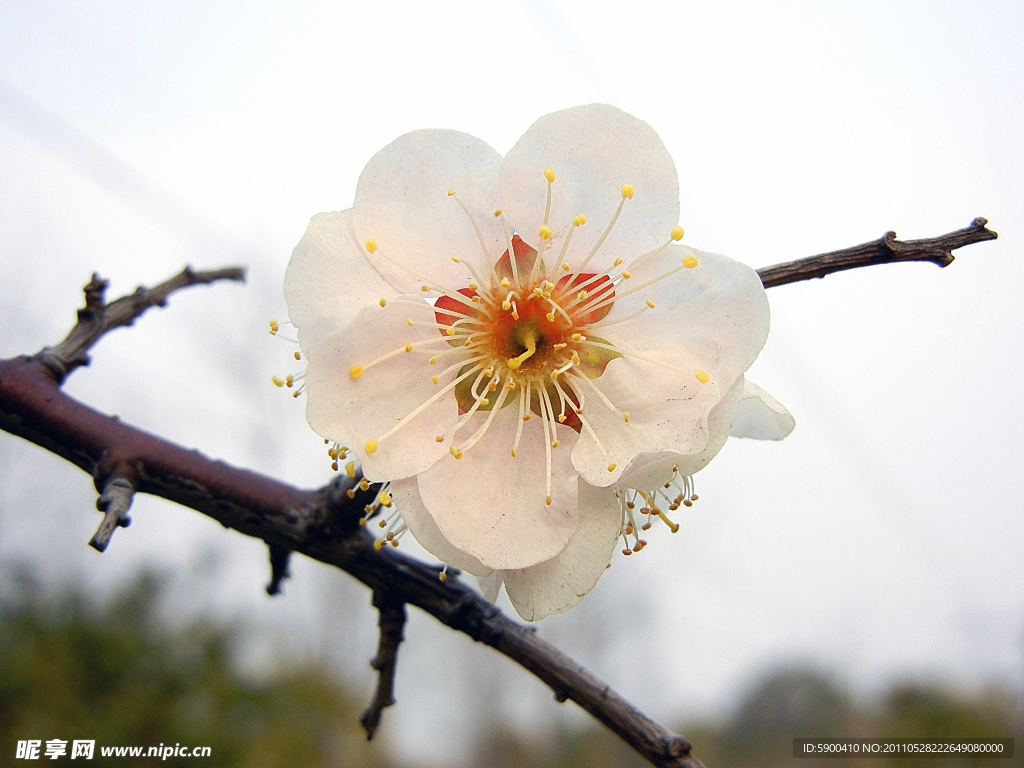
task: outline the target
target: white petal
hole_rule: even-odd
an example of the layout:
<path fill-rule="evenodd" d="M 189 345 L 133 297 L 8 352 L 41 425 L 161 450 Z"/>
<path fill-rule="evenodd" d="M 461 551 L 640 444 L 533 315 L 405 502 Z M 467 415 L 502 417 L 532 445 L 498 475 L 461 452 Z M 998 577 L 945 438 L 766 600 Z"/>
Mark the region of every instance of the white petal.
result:
<path fill-rule="evenodd" d="M 679 216 L 679 189 L 675 166 L 661 139 L 648 124 L 609 105 L 595 104 L 555 112 L 538 119 L 509 152 L 501 166 L 501 205 L 523 239 L 534 246 L 538 246 L 538 230 L 543 221 L 547 190 L 544 168 L 555 171 L 549 225 L 557 238 L 566 235 L 576 214 L 584 214 L 587 222 L 574 233 L 568 256 L 569 264 L 578 264 L 597 242 L 622 199 L 622 185 L 631 184 L 635 191 L 633 199 L 626 200 L 621 215 L 591 264 L 599 271 L 610 266 L 617 256 L 627 261 L 666 241 Z"/>
<path fill-rule="evenodd" d="M 691 256 L 697 259 L 697 267 L 682 270 L 632 295 L 616 301 L 606 321 L 631 314 L 651 300 L 656 306 L 633 319 L 602 329 L 598 327 L 592 332 L 630 351 L 644 353 L 667 342 L 677 346 L 725 390 L 750 366 L 764 345 L 770 325 L 770 311 L 766 293 L 756 272 L 746 265 L 721 255 L 703 252 L 675 243 L 616 287 L 620 294 L 682 264 L 683 259 Z"/>
<path fill-rule="evenodd" d="M 474 556 L 488 567 L 504 569 L 526 567 L 551 558 L 565 547 L 577 525 L 577 476 L 571 465 L 570 451 L 577 434 L 564 426 L 555 425 L 562 444 L 552 450 L 552 505 L 545 504 L 546 489 L 545 439 L 540 419 L 535 417 L 525 423 L 516 459 L 511 456 L 518 420 L 517 408 L 513 404 L 499 412 L 482 439 L 458 460 L 447 456 L 419 477 L 419 490 L 424 503 L 443 534 L 456 548 Z M 474 433 L 485 417 L 477 414 L 456 436 L 456 444 Z"/>
<path fill-rule="evenodd" d="M 786 408 L 767 392 L 748 380 L 731 433 L 732 436 L 766 440 L 781 440 L 790 434 L 795 427 L 795 419 Z"/>
<path fill-rule="evenodd" d="M 426 354 L 402 352 L 368 369 L 357 379 L 351 378 L 350 369 L 355 364 L 365 365 L 380 355 L 403 348 L 406 343 L 441 337 L 436 328 L 406 325 L 406 315 L 431 316 L 406 306 L 389 303 L 384 309 L 374 306 L 364 308 L 347 328 L 331 335 L 311 350 L 306 380 L 307 419 L 313 430 L 326 437 L 341 434 L 349 436 L 352 442 L 346 443 L 362 460 L 364 475 L 372 481 L 401 479 L 422 472 L 444 455 L 448 449 L 434 440 L 455 423 L 457 412 L 456 396 L 450 391 L 380 444 L 374 454 L 366 454 L 365 441 L 380 438 L 397 423 L 440 391 L 455 375 L 450 373 L 437 386 L 432 383 L 431 376 L 441 364 L 429 367 Z M 436 348 L 450 349 L 442 340 Z M 418 297 L 407 296 L 402 298 L 419 301 Z"/>
<path fill-rule="evenodd" d="M 409 478 L 392 482 L 390 488 L 395 504 L 410 532 L 420 545 L 442 562 L 460 569 L 479 577 L 486 577 L 492 573 L 492 569 L 486 567 L 475 558 L 455 548 L 443 535 L 424 505 L 420 496 L 416 478 Z"/>
<path fill-rule="evenodd" d="M 290 321 L 296 326 L 301 347 L 306 352 L 330 334 L 346 326 L 363 307 L 378 303 L 380 298 L 391 299 L 396 291 L 367 260 L 365 250 L 358 245 L 353 232 L 351 209 L 342 212 L 323 213 L 313 216 L 305 233 L 293 252 L 285 273 L 284 290 Z"/>
<path fill-rule="evenodd" d="M 474 281 L 465 266 L 451 261 L 453 256 L 472 262 L 483 275 L 506 249 L 500 223 L 492 214 L 499 206 L 497 181 L 501 156 L 486 143 L 470 135 L 453 130 L 420 130 L 401 136 L 372 157 L 359 178 L 353 209 L 354 234 L 361 245 L 373 238 L 380 251 L 370 255 L 371 262 L 402 292 L 417 291 L 424 280 L 386 260 L 386 255 L 456 290 Z M 452 188 L 475 217 L 488 250 L 486 257 L 469 218 L 448 193 Z"/>
<path fill-rule="evenodd" d="M 503 584 L 504 571 L 496 570 L 489 575 L 478 579 L 478 585 L 482 593 L 483 598 L 492 603 L 496 601 Z"/>
<path fill-rule="evenodd" d="M 756 357 L 766 340 L 769 324 L 769 310 L 765 291 L 755 271 L 724 256 L 698 252 L 683 246 L 672 246 L 642 267 L 631 277 L 616 288 L 620 294 L 682 263 L 683 257 L 697 254 L 698 267 L 683 270 L 635 294 L 616 301 L 607 321 L 629 315 L 650 298 L 655 305 L 633 319 L 602 328 L 600 323 L 586 333 L 591 337 L 603 337 L 625 353 L 640 355 L 647 360 L 627 355 L 609 362 L 604 374 L 594 382 L 618 411 L 630 413 L 630 423 L 589 396 L 585 413 L 598 438 L 596 442 L 585 429 L 574 453 L 574 464 L 588 483 L 605 486 L 617 480 L 615 472 L 608 473 L 605 466 L 614 462 L 619 473 L 640 453 L 669 450 L 688 455 L 703 451 L 708 445 L 707 418 L 711 410 L 733 386 Z M 698 370 L 709 374 L 709 383 L 701 384 L 694 374 Z M 603 454 L 597 446 L 598 440 L 605 449 Z"/>
<path fill-rule="evenodd" d="M 504 582 L 509 598 L 521 617 L 529 622 L 564 612 L 578 604 L 595 585 L 610 561 L 619 535 L 621 516 L 618 500 L 613 490 L 592 487 L 580 482 L 579 493 L 580 509 L 578 526 L 567 546 L 554 558 L 525 569 L 509 570 L 504 571 Z"/>
<path fill-rule="evenodd" d="M 629 413 L 631 419 L 626 423 L 622 414 L 611 411 L 585 384 L 579 387 L 587 396 L 583 414 L 595 434 L 584 428 L 573 454 L 574 465 L 587 482 L 600 486 L 612 485 L 638 454 L 668 450 L 683 454 L 697 453 L 708 445 L 707 419 L 711 409 L 722 399 L 723 390 L 714 381 L 702 384 L 693 374 L 670 370 L 651 362 L 630 357 L 623 357 L 610 361 L 603 376 L 593 382 L 619 411 Z M 650 357 L 690 370 L 696 369 L 698 361 L 685 350 L 663 343 L 645 350 Z M 607 470 L 614 463 L 615 470 Z"/>
<path fill-rule="evenodd" d="M 641 454 L 622 475 L 618 487 L 642 490 L 654 490 L 660 488 L 675 475 L 693 475 L 705 466 L 721 450 L 730 434 L 744 389 L 745 380 L 741 376 L 727 394 L 711 411 L 708 418 L 708 445 L 701 451 L 691 454 L 681 454 L 674 451 L 663 451 Z"/>

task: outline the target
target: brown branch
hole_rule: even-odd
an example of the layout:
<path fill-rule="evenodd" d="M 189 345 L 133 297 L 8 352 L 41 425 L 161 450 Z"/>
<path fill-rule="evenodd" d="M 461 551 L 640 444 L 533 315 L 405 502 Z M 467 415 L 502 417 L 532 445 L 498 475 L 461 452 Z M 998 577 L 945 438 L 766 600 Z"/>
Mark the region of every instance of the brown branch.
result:
<path fill-rule="evenodd" d="M 973 220 L 968 227 L 935 238 L 907 241 L 897 241 L 895 232 L 889 231 L 878 240 L 853 247 L 759 269 L 758 273 L 765 288 L 816 278 L 822 278 L 830 273 L 873 265 L 911 261 L 929 261 L 943 268 L 955 260 L 952 251 L 967 245 L 997 238 L 997 233 L 987 229 L 987 220 L 980 217 Z"/>
<path fill-rule="evenodd" d="M 405 605 L 388 594 L 374 591 L 373 604 L 379 611 L 379 643 L 377 655 L 371 662 L 371 666 L 378 671 L 378 682 L 373 699 L 361 716 L 360 721 L 367 734 L 367 740 L 372 738 L 380 722 L 383 709 L 396 703 L 393 694 L 393 687 L 399 646 L 403 639 L 403 631 L 406 619 Z"/>
<path fill-rule="evenodd" d="M 164 307 L 170 293 L 188 286 L 226 280 L 244 281 L 245 269 L 236 267 L 196 272 L 187 267 L 178 274 L 161 284 L 149 289 L 140 286 L 134 293 L 120 298 L 110 304 L 105 304 L 104 293 L 109 283 L 94 273 L 90 282 L 84 289 L 85 306 L 78 311 L 76 324 L 65 339 L 54 347 L 43 350 L 36 356 L 52 370 L 53 375 L 61 381 L 74 369 L 89 363 L 87 352 L 102 335 L 115 328 L 130 325 L 149 308 L 155 306 Z"/>

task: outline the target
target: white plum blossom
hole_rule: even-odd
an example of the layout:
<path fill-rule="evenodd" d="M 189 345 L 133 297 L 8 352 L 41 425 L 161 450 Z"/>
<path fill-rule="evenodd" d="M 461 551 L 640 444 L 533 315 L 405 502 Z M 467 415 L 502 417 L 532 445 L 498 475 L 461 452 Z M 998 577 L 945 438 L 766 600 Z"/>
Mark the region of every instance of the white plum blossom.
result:
<path fill-rule="evenodd" d="M 396 510 L 382 522 L 393 545 L 406 529 L 440 561 L 486 579 L 493 592 L 503 583 L 519 614 L 530 620 L 567 610 L 593 587 L 621 538 L 630 552 L 643 548 L 640 532 L 657 516 L 674 528 L 664 511 L 693 502 L 692 475 L 716 454 L 735 427 L 742 436 L 780 439 L 792 429 L 792 416 L 769 395 L 743 379 L 769 333 L 769 306 L 757 273 L 738 262 L 683 245 L 676 169 L 663 143 L 649 125 L 611 106 L 592 105 L 559 111 L 538 120 L 504 157 L 473 136 L 450 130 L 423 130 L 403 135 L 372 157 L 360 176 L 352 209 L 315 216 L 287 266 L 284 296 L 306 360 L 307 420 L 345 458 L 354 453 L 368 482 L 385 482 L 378 502 Z"/>

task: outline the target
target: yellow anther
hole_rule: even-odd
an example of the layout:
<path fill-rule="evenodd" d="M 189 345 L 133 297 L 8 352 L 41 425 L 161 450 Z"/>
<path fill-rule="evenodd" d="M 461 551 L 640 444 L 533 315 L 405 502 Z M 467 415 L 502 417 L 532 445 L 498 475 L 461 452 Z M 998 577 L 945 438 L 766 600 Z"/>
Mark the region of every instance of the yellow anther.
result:
<path fill-rule="evenodd" d="M 565 271 L 570 271 L 571 269 L 570 265 L 568 263 L 564 262 L 561 264 L 561 268 Z"/>
<path fill-rule="evenodd" d="M 405 346 L 404 351 L 407 353 L 411 353 L 412 349 L 412 344 L 408 342 Z"/>
<path fill-rule="evenodd" d="M 497 381 L 495 380 L 491 380 L 487 386 L 488 391 L 494 392 L 497 388 Z"/>
<path fill-rule="evenodd" d="M 494 211 L 493 214 L 496 217 L 500 216 L 502 212 L 502 209 L 499 208 Z"/>
<path fill-rule="evenodd" d="M 448 196 L 452 196 L 456 194 L 456 190 L 454 189 L 449 189 L 447 193 Z"/>
<path fill-rule="evenodd" d="M 470 283 L 468 286 L 469 289 L 474 291 L 478 290 L 478 286 L 474 283 Z"/>
<path fill-rule="evenodd" d="M 442 571 L 439 575 L 438 577 L 441 582 L 445 582 L 447 574 L 446 573 Z"/>
<path fill-rule="evenodd" d="M 292 398 L 297 398 L 302 394 L 303 390 L 299 389 L 292 393 Z"/>
<path fill-rule="evenodd" d="M 354 499 L 356 494 L 355 493 L 355 488 L 351 488 L 346 491 L 346 496 L 350 499 Z"/>
<path fill-rule="evenodd" d="M 356 379 L 360 378 L 364 372 L 363 366 L 357 364 L 352 366 L 349 371 L 351 378 Z"/>
<path fill-rule="evenodd" d="M 554 311 L 551 312 L 545 315 L 546 319 L 550 322 L 554 322 L 555 318 L 555 314 Z"/>
<path fill-rule="evenodd" d="M 556 447 L 560 444 L 560 440 L 559 439 L 555 439 L 552 443 L 552 448 Z"/>
<path fill-rule="evenodd" d="M 694 256 L 689 256 L 683 259 L 683 265 L 687 268 L 692 268 L 697 267 L 698 261 Z"/>
<path fill-rule="evenodd" d="M 428 361 L 429 365 L 434 365 L 437 361 L 438 357 L 436 355 L 431 357 Z"/>
<path fill-rule="evenodd" d="M 380 551 L 385 543 L 383 539 L 376 539 L 373 546 L 375 550 Z"/>
<path fill-rule="evenodd" d="M 373 454 L 376 452 L 378 444 L 377 440 L 373 439 L 366 440 L 365 450 L 367 454 Z"/>
<path fill-rule="evenodd" d="M 437 384 L 438 384 L 439 379 L 437 375 L 433 375 L 432 378 L 432 383 L 436 385 Z"/>
<path fill-rule="evenodd" d="M 386 299 L 382 297 L 379 301 L 379 304 L 382 308 L 386 306 Z"/>
<path fill-rule="evenodd" d="M 573 226 L 580 226 L 586 223 L 586 216 L 583 214 L 579 214 L 574 217 L 573 222 Z"/>
<path fill-rule="evenodd" d="M 378 248 L 377 242 L 372 237 L 366 241 L 365 246 L 369 253 L 374 253 Z"/>
<path fill-rule="evenodd" d="M 420 290 L 424 292 L 428 292 L 430 290 L 429 286 L 425 285 L 421 285 Z"/>
<path fill-rule="evenodd" d="M 355 477 L 355 461 L 349 461 L 345 466 L 345 471 L 348 477 Z"/>
<path fill-rule="evenodd" d="M 293 353 L 293 356 L 295 360 L 301 360 L 301 352 L 297 351 Z"/>
<path fill-rule="evenodd" d="M 589 295 L 587 291 L 586 290 L 582 290 L 577 294 L 577 298 L 579 301 L 583 301 Z"/>
<path fill-rule="evenodd" d="M 501 287 L 506 289 L 510 287 L 510 282 L 508 278 L 504 277 L 500 282 Z"/>
<path fill-rule="evenodd" d="M 549 167 L 544 169 L 544 175 L 549 183 L 553 182 L 555 179 L 555 174 L 553 170 Z"/>
<path fill-rule="evenodd" d="M 291 388 L 294 384 L 294 376 L 290 374 L 285 377 L 285 383 L 286 387 Z"/>
<path fill-rule="evenodd" d="M 444 437 L 442 436 L 436 436 L 435 439 L 436 442 L 440 443 L 444 441 Z"/>
<path fill-rule="evenodd" d="M 546 505 L 551 505 L 552 501 L 552 499 L 549 495 L 547 498 L 546 496 Z"/>
<path fill-rule="evenodd" d="M 463 454 L 461 450 L 455 450 L 453 454 L 453 456 L 456 460 L 460 460 L 463 456 Z"/>
<path fill-rule="evenodd" d="M 365 478 L 361 478 L 358 484 L 360 490 L 364 491 L 368 490 L 369 486 L 369 482 Z"/>
<path fill-rule="evenodd" d="M 407 317 L 406 319 L 407 325 L 411 327 L 412 325 L 413 327 L 414 323 L 411 317 Z"/>
<path fill-rule="evenodd" d="M 630 184 L 624 184 L 621 189 L 621 193 L 624 198 L 631 199 L 634 194 L 634 187 Z"/>
<path fill-rule="evenodd" d="M 513 458 L 517 457 L 517 452 L 515 448 L 511 448 L 510 451 Z"/>
<path fill-rule="evenodd" d="M 455 256 L 452 256 L 451 258 L 453 262 L 458 263 L 460 263 L 460 261 L 459 257 Z"/>
<path fill-rule="evenodd" d="M 684 235 L 684 231 L 682 227 L 677 226 L 672 229 L 670 234 L 671 240 L 678 241 L 682 239 Z"/>
<path fill-rule="evenodd" d="M 364 516 L 359 519 L 359 525 L 363 527 L 367 526 L 367 520 Z"/>
<path fill-rule="evenodd" d="M 544 240 L 548 240 L 552 238 L 553 234 L 552 230 L 546 225 L 540 227 L 538 231 L 539 236 Z"/>
<path fill-rule="evenodd" d="M 482 300 L 479 295 L 475 295 L 471 297 L 472 302 L 476 303 L 480 303 Z"/>
<path fill-rule="evenodd" d="M 623 262 L 621 258 L 616 258 L 613 263 L 613 266 L 617 267 L 618 266 L 622 264 Z"/>
<path fill-rule="evenodd" d="M 625 423 L 629 424 L 629 416 L 630 416 L 629 412 L 625 412 L 624 411 L 623 416 Z"/>
<path fill-rule="evenodd" d="M 708 373 L 704 371 L 699 370 L 695 371 L 695 375 L 698 380 L 702 383 L 706 383 L 709 381 L 710 377 Z"/>
<path fill-rule="evenodd" d="M 654 302 L 652 300 L 648 299 L 647 301 L 646 299 L 646 303 L 649 308 L 654 309 L 656 306 Z"/>
<path fill-rule="evenodd" d="M 454 328 L 450 326 L 446 329 L 446 334 L 449 336 L 454 336 L 456 332 Z"/>
<path fill-rule="evenodd" d="M 279 323 L 277 319 L 272 319 L 269 321 L 270 333 L 271 335 L 276 334 L 279 330 Z"/>
<path fill-rule="evenodd" d="M 272 379 L 273 384 L 278 387 L 282 387 L 284 384 L 284 380 L 277 376 L 273 376 Z"/>
<path fill-rule="evenodd" d="M 385 506 L 391 506 L 392 498 L 391 494 L 384 492 L 378 497 L 380 502 Z"/>
<path fill-rule="evenodd" d="M 617 464 L 613 463 L 609 465 L 608 464 L 607 471 L 612 472 L 616 469 L 617 465 Z"/>
<path fill-rule="evenodd" d="M 623 270 L 622 275 L 625 279 L 627 279 L 631 278 L 631 273 L 627 270 Z"/>
<path fill-rule="evenodd" d="M 574 351 L 571 357 L 571 360 L 574 365 L 579 365 L 580 363 L 580 359 L 579 355 L 575 352 Z"/>
<path fill-rule="evenodd" d="M 566 415 L 563 413 L 558 416 L 558 419 L 559 423 L 563 423 L 566 419 Z"/>
<path fill-rule="evenodd" d="M 532 416 L 531 414 L 528 414 L 524 416 L 523 415 L 522 420 L 523 422 L 527 422 L 527 421 L 531 420 Z"/>

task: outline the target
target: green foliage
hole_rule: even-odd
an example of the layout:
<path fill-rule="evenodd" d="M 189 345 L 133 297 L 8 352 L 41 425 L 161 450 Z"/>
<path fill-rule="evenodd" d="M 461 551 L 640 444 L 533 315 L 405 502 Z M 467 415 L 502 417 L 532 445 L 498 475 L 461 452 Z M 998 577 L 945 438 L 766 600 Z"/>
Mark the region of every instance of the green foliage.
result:
<path fill-rule="evenodd" d="M 96 740 L 95 759 L 100 759 L 100 746 L 134 746 L 181 745 L 211 747 L 211 756 L 200 760 L 204 766 L 245 766 L 251 768 L 384 765 L 367 744 L 358 724 L 359 708 L 330 676 L 311 668 L 278 673 L 259 683 L 242 678 L 231 664 L 234 632 L 200 622 L 176 631 L 168 628 L 158 615 L 160 582 L 151 575 L 141 577 L 107 605 L 97 606 L 76 589 L 47 597 L 32 579 L 20 577 L 0 608 L 0 747 L 5 759 L 13 758 L 18 739 Z M 196 765 L 196 758 L 169 758 L 162 765 Z"/>

